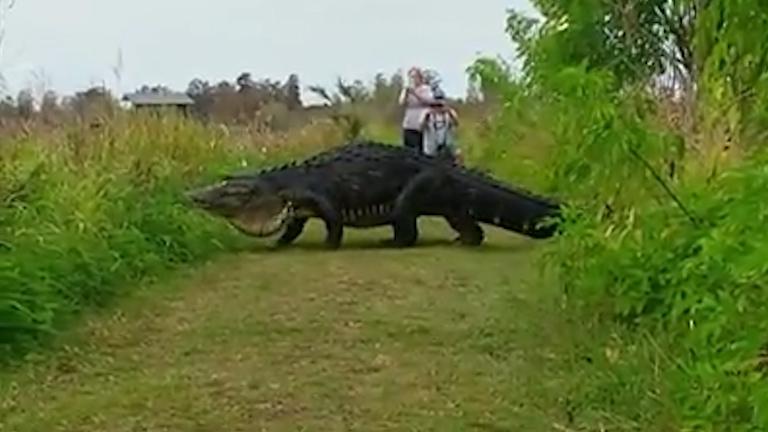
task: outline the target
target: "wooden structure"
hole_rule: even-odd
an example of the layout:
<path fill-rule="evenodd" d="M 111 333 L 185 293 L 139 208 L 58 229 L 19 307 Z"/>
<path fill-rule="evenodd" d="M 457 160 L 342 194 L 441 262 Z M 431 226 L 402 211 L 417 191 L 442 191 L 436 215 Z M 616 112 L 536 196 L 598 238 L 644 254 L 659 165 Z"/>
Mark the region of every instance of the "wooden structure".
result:
<path fill-rule="evenodd" d="M 194 100 L 186 94 L 181 92 L 161 91 L 146 91 L 144 92 L 136 92 L 127 94 L 123 96 L 122 100 L 130 103 L 134 109 L 145 109 L 160 110 L 169 108 L 174 109 L 185 115 L 189 113 L 189 108 L 194 104 Z"/>

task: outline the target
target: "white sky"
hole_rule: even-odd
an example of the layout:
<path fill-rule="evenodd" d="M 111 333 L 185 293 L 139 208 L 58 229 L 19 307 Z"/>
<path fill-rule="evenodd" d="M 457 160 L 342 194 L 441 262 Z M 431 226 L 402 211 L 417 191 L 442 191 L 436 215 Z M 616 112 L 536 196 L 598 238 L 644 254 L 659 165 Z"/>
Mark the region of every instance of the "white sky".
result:
<path fill-rule="evenodd" d="M 250 71 L 255 79 L 267 77 L 283 80 L 292 72 L 298 73 L 303 86 L 311 84 L 331 85 L 337 76 L 370 80 L 378 72 L 389 74 L 416 64 L 433 68 L 441 74 L 444 88 L 450 95 L 463 96 L 466 84 L 465 69 L 479 54 L 510 57 L 512 46 L 504 31 L 506 9 L 510 7 L 531 11 L 528 0 L 421 0 L 217 0 L 15 0 L 15 6 L 4 15 L 5 34 L 0 57 L 0 71 L 12 96 L 24 86 L 39 90 L 42 86 L 67 94 L 101 83 L 120 93 L 131 91 L 144 84 L 163 84 L 183 91 L 191 79 L 198 77 L 214 82 L 224 79 L 233 80 L 240 72 Z M 113 71 L 121 51 L 123 64 L 121 81 L 117 82 Z"/>

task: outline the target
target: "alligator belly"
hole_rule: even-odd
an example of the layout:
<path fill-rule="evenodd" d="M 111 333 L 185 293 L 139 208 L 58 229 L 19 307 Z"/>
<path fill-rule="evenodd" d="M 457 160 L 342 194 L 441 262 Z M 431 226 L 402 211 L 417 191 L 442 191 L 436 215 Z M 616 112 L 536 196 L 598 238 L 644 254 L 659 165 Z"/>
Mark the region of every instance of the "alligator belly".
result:
<path fill-rule="evenodd" d="M 369 228 L 378 227 L 386 225 L 391 225 L 392 221 L 388 219 L 383 219 L 372 219 L 360 220 L 345 222 L 344 225 L 349 227 L 356 228 Z"/>
<path fill-rule="evenodd" d="M 383 205 L 372 205 L 363 208 L 347 209 L 342 210 L 342 214 L 343 224 L 350 227 L 363 228 L 375 227 L 390 224 L 392 223 L 391 216 L 391 208 Z"/>

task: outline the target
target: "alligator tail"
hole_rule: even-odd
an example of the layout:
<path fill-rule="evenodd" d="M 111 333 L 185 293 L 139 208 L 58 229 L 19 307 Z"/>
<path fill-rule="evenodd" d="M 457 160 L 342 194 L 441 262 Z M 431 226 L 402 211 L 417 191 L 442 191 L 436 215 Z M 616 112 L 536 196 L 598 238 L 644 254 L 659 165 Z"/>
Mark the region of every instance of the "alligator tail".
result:
<path fill-rule="evenodd" d="M 495 182 L 494 184 L 472 189 L 469 194 L 468 201 L 470 213 L 477 221 L 519 233 L 532 238 L 541 239 L 552 237 L 557 231 L 557 222 L 561 213 L 561 205 L 554 201 L 535 196 L 524 191 L 515 190 Z"/>

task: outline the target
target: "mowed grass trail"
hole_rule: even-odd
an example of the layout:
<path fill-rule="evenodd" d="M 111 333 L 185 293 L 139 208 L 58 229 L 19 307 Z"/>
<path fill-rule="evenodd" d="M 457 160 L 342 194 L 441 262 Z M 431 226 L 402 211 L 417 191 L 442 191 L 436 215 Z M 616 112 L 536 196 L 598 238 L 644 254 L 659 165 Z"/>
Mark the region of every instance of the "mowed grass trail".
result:
<path fill-rule="evenodd" d="M 449 244 L 454 235 L 442 220 L 423 220 L 420 246 L 407 250 L 381 249 L 376 242 L 391 235 L 390 230 L 345 231 L 345 244 L 340 251 L 323 251 L 320 246 L 324 230 L 314 222 L 293 248 L 273 253 L 256 241 L 252 250 L 225 257 L 175 276 L 170 282 L 143 287 L 112 309 L 86 319 L 54 352 L 0 378 L 0 430 L 13 432 L 254 431 L 563 431 L 557 348 L 564 326 L 557 311 L 554 288 L 541 282 L 533 261 L 538 250 L 535 242 L 487 227 L 488 243 L 477 250 Z"/>

